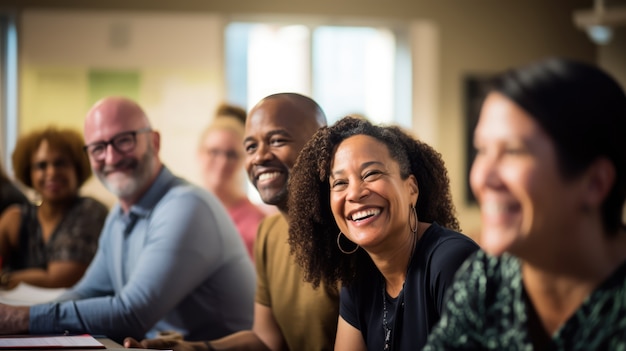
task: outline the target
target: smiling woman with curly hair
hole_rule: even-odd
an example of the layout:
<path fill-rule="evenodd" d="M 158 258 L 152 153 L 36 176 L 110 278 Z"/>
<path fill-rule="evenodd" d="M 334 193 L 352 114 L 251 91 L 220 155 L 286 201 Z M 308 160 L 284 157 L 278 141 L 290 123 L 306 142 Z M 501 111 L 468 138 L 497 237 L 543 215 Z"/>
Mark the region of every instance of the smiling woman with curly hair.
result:
<path fill-rule="evenodd" d="M 13 166 L 16 177 L 22 184 L 34 190 L 41 202 L 37 204 L 30 203 L 9 207 L 0 218 L 0 255 L 3 259 L 3 270 L 0 276 L 0 288 L 12 288 L 21 282 L 43 287 L 70 287 L 80 279 L 94 256 L 98 245 L 98 239 L 108 211 L 107 207 L 96 199 L 79 195 L 80 188 L 92 174 L 87 156 L 83 151 L 84 140 L 80 133 L 71 128 L 58 128 L 51 126 L 46 128 L 35 130 L 21 136 L 12 155 Z"/>
<path fill-rule="evenodd" d="M 330 127 L 319 130 L 300 153 L 289 183 L 290 244 L 299 264 L 304 267 L 306 280 L 317 286 L 321 281 L 330 285 L 342 284 L 339 322 L 335 349 L 384 349 L 409 350 L 422 348 L 431 328 L 439 318 L 444 293 L 458 267 L 478 247 L 471 239 L 460 233 L 450 193 L 447 171 L 439 153 L 426 144 L 415 139 L 396 126 L 376 126 L 362 119 L 347 117 Z"/>

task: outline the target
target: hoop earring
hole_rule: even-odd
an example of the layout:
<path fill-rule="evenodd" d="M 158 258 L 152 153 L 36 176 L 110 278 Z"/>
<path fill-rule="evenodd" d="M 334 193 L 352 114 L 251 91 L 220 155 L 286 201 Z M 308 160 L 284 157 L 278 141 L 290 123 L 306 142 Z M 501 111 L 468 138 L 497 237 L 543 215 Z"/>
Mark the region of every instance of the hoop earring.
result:
<path fill-rule="evenodd" d="M 360 246 L 358 245 L 351 251 L 347 251 L 343 249 L 340 243 L 340 240 L 343 233 L 341 232 L 340 231 L 337 237 L 337 245 L 340 251 L 345 254 L 349 255 L 354 253 L 358 250 Z"/>
<path fill-rule="evenodd" d="M 417 215 L 415 206 L 411 204 L 410 207 L 409 219 L 408 220 L 410 228 L 413 234 L 417 234 L 418 228 L 418 217 Z M 414 218 L 413 223 L 414 221 L 414 225 L 411 225 L 411 218 Z"/>

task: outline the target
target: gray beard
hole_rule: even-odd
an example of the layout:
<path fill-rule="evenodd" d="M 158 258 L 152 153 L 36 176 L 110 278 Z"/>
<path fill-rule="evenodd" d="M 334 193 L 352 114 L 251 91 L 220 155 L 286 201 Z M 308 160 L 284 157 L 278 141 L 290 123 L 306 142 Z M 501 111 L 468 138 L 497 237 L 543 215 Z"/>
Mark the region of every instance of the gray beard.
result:
<path fill-rule="evenodd" d="M 148 184 L 146 183 L 150 180 L 155 168 L 155 161 L 152 148 L 150 147 L 139 160 L 131 175 L 123 175 L 124 179 L 112 182 L 108 180 L 106 176 L 99 172 L 95 172 L 98 178 L 107 189 L 117 197 L 122 199 L 127 198 L 132 198 Z"/>

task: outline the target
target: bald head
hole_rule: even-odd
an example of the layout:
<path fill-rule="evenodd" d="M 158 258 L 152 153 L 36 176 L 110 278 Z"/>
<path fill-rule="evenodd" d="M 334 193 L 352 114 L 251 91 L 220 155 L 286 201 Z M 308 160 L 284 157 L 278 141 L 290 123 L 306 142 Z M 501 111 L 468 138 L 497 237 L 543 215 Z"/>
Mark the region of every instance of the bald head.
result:
<path fill-rule="evenodd" d="M 264 203 L 275 205 L 285 214 L 287 201 L 287 183 L 289 175 L 299 153 L 307 142 L 319 128 L 326 125 L 326 119 L 322 110 L 316 102 L 305 96 L 293 93 L 282 93 L 268 96 L 255 105 L 251 110 L 246 121 L 244 144 L 246 155 L 246 168 L 251 182 L 257 189 Z"/>
<path fill-rule="evenodd" d="M 263 99 L 252 109 L 250 115 L 255 110 L 261 107 L 270 101 L 274 101 L 280 106 L 298 111 L 297 119 L 298 119 L 302 122 L 307 123 L 312 122 L 315 126 L 315 130 L 327 125 L 326 117 L 321 107 L 312 99 L 306 96 L 296 93 L 278 93 L 267 96 Z"/>
<path fill-rule="evenodd" d="M 123 97 L 107 97 L 96 102 L 87 114 L 84 124 L 85 140 L 87 144 L 98 139 L 103 134 L 108 134 L 109 130 L 117 128 L 114 134 L 121 131 L 134 130 L 150 127 L 150 123 L 144 111 L 138 104 L 131 100 Z"/>

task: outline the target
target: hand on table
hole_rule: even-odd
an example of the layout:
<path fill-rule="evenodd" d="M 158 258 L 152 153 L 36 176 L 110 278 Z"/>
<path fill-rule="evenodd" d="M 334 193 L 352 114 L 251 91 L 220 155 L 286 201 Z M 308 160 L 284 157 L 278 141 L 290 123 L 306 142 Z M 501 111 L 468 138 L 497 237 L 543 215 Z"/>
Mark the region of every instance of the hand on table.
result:
<path fill-rule="evenodd" d="M 207 344 L 203 342 L 193 342 L 181 340 L 164 338 L 149 339 L 145 339 L 140 342 L 130 337 L 126 337 L 123 342 L 123 346 L 126 348 L 137 348 L 160 349 L 170 349 L 174 351 L 205 351 L 209 350 Z"/>

